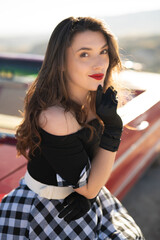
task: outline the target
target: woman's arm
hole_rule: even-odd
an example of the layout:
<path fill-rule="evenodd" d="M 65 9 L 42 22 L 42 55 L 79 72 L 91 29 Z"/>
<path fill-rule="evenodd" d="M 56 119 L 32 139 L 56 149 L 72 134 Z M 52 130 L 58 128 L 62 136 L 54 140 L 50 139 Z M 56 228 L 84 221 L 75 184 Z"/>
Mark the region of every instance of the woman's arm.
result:
<path fill-rule="evenodd" d="M 122 121 L 120 117 L 117 113 L 117 106 L 118 102 L 116 96 L 117 92 L 110 86 L 104 94 L 101 86 L 99 86 L 97 91 L 96 102 L 96 111 L 99 116 L 104 122 L 104 131 L 101 138 L 100 146 L 96 155 L 92 161 L 91 169 L 88 182 L 85 186 L 74 190 L 78 193 L 81 194 L 87 198 L 90 199 L 94 198 L 97 195 L 101 188 L 107 181 L 111 173 L 115 158 L 120 142 L 120 139 L 122 131 L 123 125 Z"/>
<path fill-rule="evenodd" d="M 89 199 L 96 197 L 96 196 L 102 187 L 103 186 L 104 186 L 107 181 L 108 180 L 112 170 L 112 166 L 113 166 L 116 154 L 116 152 L 112 152 L 101 148 L 99 148 L 97 153 L 95 157 L 92 161 L 91 169 L 88 181 L 88 183 L 84 186 L 80 188 L 75 189 L 76 192 L 84 196 Z"/>

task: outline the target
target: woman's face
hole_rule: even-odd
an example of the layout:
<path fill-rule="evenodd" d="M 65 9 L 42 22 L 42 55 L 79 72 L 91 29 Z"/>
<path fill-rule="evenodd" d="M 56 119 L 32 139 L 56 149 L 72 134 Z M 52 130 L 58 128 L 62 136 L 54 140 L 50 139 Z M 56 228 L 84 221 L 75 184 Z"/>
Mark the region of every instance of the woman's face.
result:
<path fill-rule="evenodd" d="M 68 90 L 72 99 L 77 100 L 83 101 L 86 97 L 89 91 L 96 91 L 99 84 L 103 86 L 105 77 L 109 64 L 108 47 L 107 42 L 104 36 L 101 32 L 97 32 L 86 30 L 85 32 L 77 33 L 73 38 L 71 46 L 67 49 L 66 54 L 66 62 L 65 73 L 67 81 Z"/>

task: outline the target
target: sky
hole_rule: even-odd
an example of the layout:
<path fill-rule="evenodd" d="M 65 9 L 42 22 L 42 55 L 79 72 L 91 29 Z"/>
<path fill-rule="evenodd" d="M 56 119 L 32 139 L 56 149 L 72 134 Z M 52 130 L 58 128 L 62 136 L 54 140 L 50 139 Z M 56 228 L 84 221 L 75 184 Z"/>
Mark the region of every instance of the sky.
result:
<path fill-rule="evenodd" d="M 62 20 L 70 16 L 88 16 L 102 18 L 103 20 L 103 16 L 111 16 L 152 10 L 160 10 L 160 1 L 154 0 L 90 0 L 28 0 L 0 0 L 0 37 L 13 36 L 11 37 L 17 36 L 39 34 L 50 34 L 53 30 L 56 25 Z"/>

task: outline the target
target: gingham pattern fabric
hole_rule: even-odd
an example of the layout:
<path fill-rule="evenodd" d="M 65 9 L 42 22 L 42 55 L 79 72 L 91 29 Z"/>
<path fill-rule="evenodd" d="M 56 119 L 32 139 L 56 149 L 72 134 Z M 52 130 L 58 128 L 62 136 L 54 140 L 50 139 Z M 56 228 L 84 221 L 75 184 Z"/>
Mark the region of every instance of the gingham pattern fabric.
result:
<path fill-rule="evenodd" d="M 50 200 L 40 197 L 29 189 L 26 185 L 23 178 L 19 187 L 11 192 L 5 197 L 0 205 L 0 240 L 24 240 L 28 239 L 33 240 L 108 240 L 112 239 L 117 240 L 142 240 L 144 238 L 139 228 L 118 200 L 114 197 L 111 194 L 105 187 L 102 188 L 91 208 L 85 215 L 77 220 L 73 221 L 69 224 L 62 219 L 58 218 L 58 205 L 62 200 Z"/>
<path fill-rule="evenodd" d="M 91 166 L 90 160 L 88 158 L 88 162 L 81 172 L 79 178 L 79 179 L 76 185 L 71 185 L 64 179 L 58 174 L 56 174 L 57 186 L 61 187 L 70 186 L 74 188 L 78 188 L 83 186 L 87 184 L 88 178 L 90 172 Z"/>
<path fill-rule="evenodd" d="M 91 166 L 89 158 L 88 160 L 88 164 L 85 166 L 80 175 L 80 178 L 77 184 L 75 184 L 77 185 L 72 187 L 74 188 L 79 188 L 87 184 L 88 180 L 88 177 L 90 172 Z"/>

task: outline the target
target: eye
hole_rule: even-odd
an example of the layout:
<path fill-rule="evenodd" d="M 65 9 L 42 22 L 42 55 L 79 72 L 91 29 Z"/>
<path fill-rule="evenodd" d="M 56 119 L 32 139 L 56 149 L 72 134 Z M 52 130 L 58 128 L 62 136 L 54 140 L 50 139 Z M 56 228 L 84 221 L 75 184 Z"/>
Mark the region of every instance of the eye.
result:
<path fill-rule="evenodd" d="M 84 52 L 80 54 L 80 57 L 84 58 L 89 56 L 90 55 L 86 52 Z"/>
<path fill-rule="evenodd" d="M 108 54 L 108 47 L 107 49 L 103 49 L 101 52 L 101 54 Z"/>

